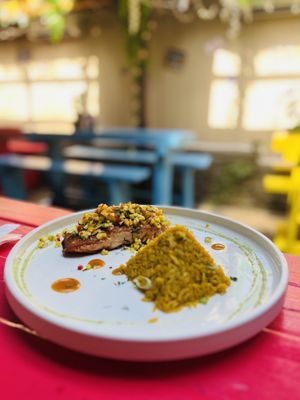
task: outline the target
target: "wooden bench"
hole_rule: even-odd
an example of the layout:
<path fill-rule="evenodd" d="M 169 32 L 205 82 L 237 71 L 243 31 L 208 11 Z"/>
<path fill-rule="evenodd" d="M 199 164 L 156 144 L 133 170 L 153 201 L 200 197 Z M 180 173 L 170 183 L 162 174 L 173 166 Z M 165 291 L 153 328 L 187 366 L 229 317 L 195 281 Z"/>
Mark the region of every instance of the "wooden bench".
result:
<path fill-rule="evenodd" d="M 195 201 L 195 170 L 207 170 L 211 165 L 213 160 L 212 156 L 206 153 L 183 151 L 185 152 L 172 152 L 167 154 L 162 161 L 157 152 L 149 150 L 132 150 L 128 149 L 100 148 L 94 148 L 89 146 L 79 145 L 72 145 L 64 150 L 64 157 L 80 158 L 90 160 L 104 160 L 123 162 L 127 164 L 129 163 L 148 164 L 153 166 L 153 184 L 152 203 L 159 204 L 159 192 L 162 180 L 165 186 L 172 186 L 173 169 L 175 168 L 179 170 L 182 182 L 181 182 L 180 205 L 186 207 L 194 207 Z M 170 182 L 166 182 L 166 176 L 164 173 L 167 169 Z M 163 168 L 160 167 L 163 162 Z"/>
<path fill-rule="evenodd" d="M 195 206 L 195 170 L 207 170 L 211 165 L 213 161 L 213 157 L 211 155 L 204 153 L 180 152 L 175 152 L 170 154 L 170 161 L 173 166 L 178 169 L 181 175 L 181 195 L 180 206 L 192 208 Z"/>
<path fill-rule="evenodd" d="M 130 201 L 130 184 L 140 183 L 149 178 L 151 174 L 151 170 L 147 167 L 119 165 L 111 165 L 98 162 L 94 162 L 70 159 L 53 162 L 49 157 L 36 156 L 4 155 L 0 157 L 0 175 L 4 194 L 9 197 L 20 199 L 26 198 L 24 186 L 23 171 L 28 170 L 40 171 L 48 173 L 56 197 L 60 197 L 63 191 L 64 185 L 64 178 L 67 176 L 77 176 L 103 182 L 107 185 L 108 195 L 108 202 L 111 204 L 118 204 L 122 202 Z"/>

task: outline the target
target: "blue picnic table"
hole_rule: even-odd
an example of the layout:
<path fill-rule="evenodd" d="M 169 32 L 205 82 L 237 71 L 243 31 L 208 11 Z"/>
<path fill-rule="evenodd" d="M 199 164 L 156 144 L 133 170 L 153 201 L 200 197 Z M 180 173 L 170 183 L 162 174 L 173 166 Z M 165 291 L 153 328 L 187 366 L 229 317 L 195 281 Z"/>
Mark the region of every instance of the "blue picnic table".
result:
<path fill-rule="evenodd" d="M 125 147 L 135 147 L 136 162 L 151 163 L 153 166 L 152 191 L 152 204 L 172 204 L 173 172 L 173 165 L 170 159 L 171 151 L 179 148 L 185 143 L 192 140 L 194 136 L 193 132 L 181 130 L 145 128 L 109 128 L 94 132 L 75 133 L 71 135 L 64 134 L 38 133 L 27 133 L 26 136 L 29 140 L 48 143 L 48 156 L 54 160 L 60 160 L 64 157 L 63 148 L 65 143 L 84 143 L 101 145 L 101 142 L 108 142 Z M 151 151 L 151 153 L 142 153 L 146 150 Z M 124 157 L 119 160 L 124 162 Z M 109 152 L 109 149 L 102 150 Z"/>

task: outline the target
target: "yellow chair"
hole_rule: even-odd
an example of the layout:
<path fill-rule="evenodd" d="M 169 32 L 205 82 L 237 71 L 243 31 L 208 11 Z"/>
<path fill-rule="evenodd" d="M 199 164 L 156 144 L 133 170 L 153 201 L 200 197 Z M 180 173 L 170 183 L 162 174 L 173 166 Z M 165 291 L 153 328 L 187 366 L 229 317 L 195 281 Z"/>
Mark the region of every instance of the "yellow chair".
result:
<path fill-rule="evenodd" d="M 284 252 L 293 254 L 300 255 L 300 239 L 299 235 L 300 219 L 300 167 L 295 167 L 292 171 L 290 178 L 290 180 L 287 200 L 288 202 L 288 215 L 286 224 L 280 224 L 277 229 L 277 233 L 274 239 L 274 243 Z"/>
<path fill-rule="evenodd" d="M 284 160 L 290 162 L 294 163 L 299 164 L 300 160 L 300 133 L 279 132 L 275 132 L 272 137 L 272 151 L 281 153 Z"/>
<path fill-rule="evenodd" d="M 265 191 L 269 193 L 280 194 L 288 194 L 290 189 L 291 183 L 291 179 L 289 175 L 278 175 L 268 174 L 263 177 L 263 186 Z"/>
<path fill-rule="evenodd" d="M 281 168 L 276 165 L 273 166 L 273 170 L 280 172 L 291 172 L 287 175 L 277 174 L 278 175 L 271 174 L 265 175 L 263 179 L 263 186 L 266 192 L 277 194 L 287 194 L 288 212 L 287 221 L 278 225 L 274 242 L 282 251 L 298 255 L 300 255 L 300 239 L 299 235 L 300 229 L 300 157 L 300 133 L 279 132 L 275 132 L 272 137 L 272 151 L 281 153 L 282 157 L 282 165 L 289 168 Z"/>

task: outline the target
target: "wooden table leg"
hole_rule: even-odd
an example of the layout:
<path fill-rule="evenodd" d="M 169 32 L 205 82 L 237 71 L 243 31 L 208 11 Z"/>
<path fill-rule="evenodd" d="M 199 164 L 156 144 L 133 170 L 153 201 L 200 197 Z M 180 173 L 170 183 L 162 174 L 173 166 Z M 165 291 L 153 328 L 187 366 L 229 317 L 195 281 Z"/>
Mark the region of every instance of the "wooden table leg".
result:
<path fill-rule="evenodd" d="M 1 182 L 4 195 L 11 198 L 22 200 L 26 199 L 27 195 L 26 194 L 24 179 L 24 172 L 18 169 L 12 168 L 2 168 L 0 173 L 1 175 Z"/>
<path fill-rule="evenodd" d="M 194 208 L 195 204 L 195 171 L 193 168 L 187 167 L 182 167 L 180 168 L 181 180 L 181 206 L 189 208 Z"/>
<path fill-rule="evenodd" d="M 169 160 L 167 156 L 160 158 L 154 167 L 152 183 L 152 203 L 156 205 L 172 205 L 173 177 L 173 167 Z"/>

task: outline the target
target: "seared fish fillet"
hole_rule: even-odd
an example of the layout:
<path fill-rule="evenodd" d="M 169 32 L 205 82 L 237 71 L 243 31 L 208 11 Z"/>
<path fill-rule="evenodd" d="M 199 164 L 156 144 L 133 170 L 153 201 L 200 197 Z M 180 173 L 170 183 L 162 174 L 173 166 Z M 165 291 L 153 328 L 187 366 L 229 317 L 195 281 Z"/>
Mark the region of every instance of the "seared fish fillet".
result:
<path fill-rule="evenodd" d="M 136 245 L 136 241 L 139 243 L 146 243 L 148 240 L 153 239 L 165 230 L 169 224 L 165 218 L 161 209 L 150 205 L 143 205 L 128 203 L 117 206 L 109 206 L 104 204 L 100 204 L 95 211 L 85 213 L 79 221 L 74 231 L 65 233 L 62 245 L 64 254 L 93 253 L 103 250 L 111 250 L 119 247 L 123 245 Z"/>
<path fill-rule="evenodd" d="M 159 228 L 148 225 L 144 225 L 139 229 L 131 227 L 121 226 L 114 226 L 111 230 L 107 231 L 107 237 L 103 239 L 97 239 L 96 236 L 91 236 L 87 239 L 83 239 L 77 236 L 73 236 L 72 233 L 67 233 L 64 238 L 62 245 L 64 255 L 69 254 L 82 253 L 91 254 L 100 251 L 104 249 L 108 250 L 112 250 L 124 245 L 131 245 L 136 239 L 140 239 L 142 243 L 146 243 L 148 239 L 153 239 L 165 230 L 165 227 Z"/>

